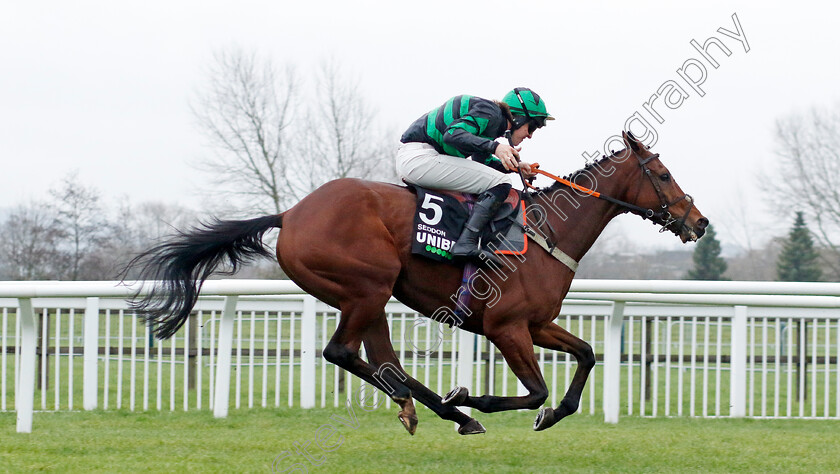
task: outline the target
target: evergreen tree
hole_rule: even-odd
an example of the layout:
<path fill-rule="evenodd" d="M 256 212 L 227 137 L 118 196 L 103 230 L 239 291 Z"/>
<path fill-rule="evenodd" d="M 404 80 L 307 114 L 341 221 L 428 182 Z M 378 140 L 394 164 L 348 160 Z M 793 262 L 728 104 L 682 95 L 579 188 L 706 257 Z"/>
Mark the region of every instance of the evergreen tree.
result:
<path fill-rule="evenodd" d="M 795 221 L 777 261 L 777 273 L 779 281 L 818 281 L 822 275 L 821 269 L 818 262 L 819 255 L 814 246 L 814 242 L 804 220 L 802 212 L 797 212 Z"/>
<path fill-rule="evenodd" d="M 716 232 L 711 224 L 706 229 L 706 233 L 698 242 L 693 255 L 694 268 L 688 272 L 686 278 L 693 280 L 729 280 L 722 276 L 727 268 L 727 264 L 720 255 L 721 249 L 720 243 L 716 238 Z"/>

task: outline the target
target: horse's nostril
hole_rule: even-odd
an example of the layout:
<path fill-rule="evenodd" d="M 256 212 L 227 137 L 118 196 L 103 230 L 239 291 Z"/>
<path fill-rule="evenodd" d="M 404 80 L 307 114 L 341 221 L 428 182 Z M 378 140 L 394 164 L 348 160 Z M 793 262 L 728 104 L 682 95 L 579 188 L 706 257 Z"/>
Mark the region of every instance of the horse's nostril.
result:
<path fill-rule="evenodd" d="M 708 226 L 709 222 L 709 221 L 706 217 L 698 219 L 698 220 L 696 224 L 699 229 L 704 229 Z"/>

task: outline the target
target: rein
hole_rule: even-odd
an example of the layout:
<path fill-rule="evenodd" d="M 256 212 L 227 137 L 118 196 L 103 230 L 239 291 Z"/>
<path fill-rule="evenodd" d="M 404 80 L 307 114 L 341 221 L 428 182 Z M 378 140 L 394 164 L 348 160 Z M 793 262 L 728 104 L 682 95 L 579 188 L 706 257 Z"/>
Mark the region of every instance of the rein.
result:
<path fill-rule="evenodd" d="M 660 202 L 660 210 L 656 211 L 652 209 L 643 207 L 608 196 L 542 170 L 537 162 L 531 165 L 532 171 L 547 177 L 563 185 L 585 194 L 620 206 L 644 219 L 649 219 L 654 223 L 662 226 L 659 232 L 663 232 L 670 227 L 674 226 L 671 230 L 676 233 L 681 231 L 689 214 L 695 205 L 693 199 L 690 195 L 684 194 L 669 203 L 659 183 L 646 165 L 651 161 L 658 158 L 660 154 L 654 154 L 645 159 L 636 156 L 643 174 L 648 177 Z M 524 230 L 532 239 L 536 243 L 556 259 L 568 266 L 573 272 L 577 272 L 578 262 L 556 247 L 555 243 L 543 237 L 527 226 Z M 687 200 L 689 205 L 684 214 L 678 219 L 674 218 L 669 211 L 670 207 L 682 201 Z M 541 190 L 532 184 L 533 178 L 526 179 L 520 168 L 519 175 L 525 187 L 537 191 Z M 557 235 L 549 220 L 545 220 L 552 235 Z M 528 202 L 533 203 L 532 193 L 524 193 Z"/>
<path fill-rule="evenodd" d="M 547 177 L 559 183 L 585 194 L 620 206 L 635 214 L 662 226 L 659 232 L 664 232 L 668 227 L 676 223 L 680 229 L 685 224 L 685 220 L 695 204 L 692 197 L 688 193 L 668 203 L 659 184 L 653 176 L 647 165 L 651 160 L 658 158 L 660 154 L 655 154 L 643 160 L 638 157 L 640 168 L 649 179 L 661 203 L 661 209 L 657 211 L 620 200 L 600 193 L 539 169 L 539 163 L 531 164 L 532 171 Z M 676 204 L 686 199 L 690 204 L 684 214 L 678 219 L 674 218 L 669 211 L 669 207 Z M 539 192 L 539 188 L 529 183 L 525 183 L 529 188 Z"/>
<path fill-rule="evenodd" d="M 657 214 L 651 209 L 643 208 L 630 203 L 625 202 L 600 193 L 549 173 L 538 168 L 538 164 L 532 164 L 532 170 L 539 174 L 543 175 L 552 179 L 559 183 L 588 195 L 619 205 L 642 216 L 644 218 L 652 218 Z M 530 189 L 538 190 L 538 188 L 529 184 Z"/>

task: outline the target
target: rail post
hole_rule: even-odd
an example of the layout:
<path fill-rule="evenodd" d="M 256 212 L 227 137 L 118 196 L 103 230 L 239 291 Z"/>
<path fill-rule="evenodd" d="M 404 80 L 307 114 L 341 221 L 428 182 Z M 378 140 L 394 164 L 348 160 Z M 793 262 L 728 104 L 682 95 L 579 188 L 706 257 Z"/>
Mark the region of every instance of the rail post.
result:
<path fill-rule="evenodd" d="M 621 331 L 624 317 L 625 301 L 615 301 L 612 306 L 612 311 L 607 321 L 605 332 L 603 399 L 605 422 L 610 423 L 618 423 L 620 408 L 620 373 L 621 351 Z"/>
<path fill-rule="evenodd" d="M 300 404 L 301 408 L 313 408 L 315 404 L 316 380 L 316 362 L 315 358 L 316 348 L 316 338 L 317 334 L 316 325 L 316 299 L 310 295 L 303 296 L 303 308 L 301 324 L 301 359 L 300 382 Z"/>
<path fill-rule="evenodd" d="M 87 297 L 84 318 L 83 374 L 83 408 L 87 411 L 96 409 L 98 404 L 98 373 L 99 301 L 99 297 Z"/>
<path fill-rule="evenodd" d="M 238 296 L 234 295 L 225 296 L 224 307 L 218 335 L 218 351 L 214 392 L 214 418 L 226 418 L 229 408 L 230 384 L 233 332 Z"/>
<path fill-rule="evenodd" d="M 186 344 L 189 349 L 185 355 L 185 364 L 189 372 L 187 384 L 189 389 L 196 389 L 197 372 L 202 369 L 198 362 L 199 356 L 198 343 L 199 323 L 199 319 L 198 315 L 192 316 L 189 316 L 187 324 L 189 333 L 189 337 Z M 199 395 L 196 400 L 201 400 Z"/>
<path fill-rule="evenodd" d="M 732 321 L 731 340 L 730 400 L 730 417 L 744 417 L 746 413 L 747 349 L 747 307 L 738 305 L 734 307 L 734 316 Z"/>
<path fill-rule="evenodd" d="M 466 387 L 470 392 L 472 396 L 476 395 L 472 392 L 473 370 L 473 364 L 475 355 L 474 348 L 474 334 L 459 328 L 458 333 L 457 362 L 458 366 L 456 382 L 458 386 Z M 467 415 L 471 417 L 471 408 L 467 407 L 459 407 L 459 409 Z M 458 426 L 456 423 L 456 431 Z"/>
<path fill-rule="evenodd" d="M 36 370 L 37 321 L 33 311 L 31 299 L 27 298 L 19 298 L 19 309 L 18 318 L 21 322 L 21 337 L 20 368 L 18 381 L 19 387 L 15 401 L 17 416 L 17 433 L 31 433 L 33 420 L 34 393 Z"/>

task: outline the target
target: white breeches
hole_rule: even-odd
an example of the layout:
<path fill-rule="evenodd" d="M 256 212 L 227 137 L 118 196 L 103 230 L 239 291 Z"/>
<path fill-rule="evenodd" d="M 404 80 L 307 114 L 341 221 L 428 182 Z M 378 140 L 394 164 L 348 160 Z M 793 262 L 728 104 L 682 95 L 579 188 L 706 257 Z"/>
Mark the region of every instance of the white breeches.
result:
<path fill-rule="evenodd" d="M 499 184 L 510 183 L 509 176 L 490 167 L 467 158 L 455 157 L 438 153 L 432 146 L 424 143 L 413 142 L 401 144 L 397 153 L 396 164 L 397 173 L 408 183 L 427 188 L 448 190 L 475 194 L 479 194 Z"/>

